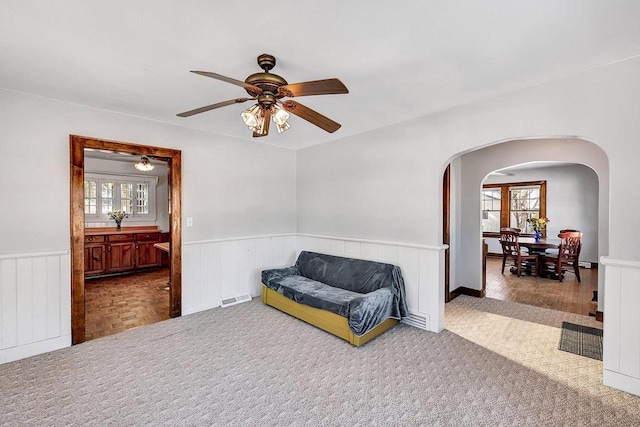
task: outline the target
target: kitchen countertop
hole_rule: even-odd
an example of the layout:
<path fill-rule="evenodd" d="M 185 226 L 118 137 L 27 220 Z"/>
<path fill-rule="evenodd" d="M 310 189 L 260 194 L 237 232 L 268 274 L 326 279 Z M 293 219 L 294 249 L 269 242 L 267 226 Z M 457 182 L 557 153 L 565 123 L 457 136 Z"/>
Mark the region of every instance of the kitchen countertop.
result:
<path fill-rule="evenodd" d="M 126 234 L 135 233 L 163 233 L 157 226 L 133 226 L 131 227 L 123 227 L 119 230 L 115 227 L 107 227 L 89 228 L 85 228 L 85 236 L 100 235 Z"/>

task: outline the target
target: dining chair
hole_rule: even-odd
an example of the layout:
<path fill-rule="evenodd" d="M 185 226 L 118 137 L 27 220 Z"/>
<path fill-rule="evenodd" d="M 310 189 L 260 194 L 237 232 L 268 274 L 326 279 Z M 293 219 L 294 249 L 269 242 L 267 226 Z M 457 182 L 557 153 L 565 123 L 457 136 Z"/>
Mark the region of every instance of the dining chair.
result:
<path fill-rule="evenodd" d="M 572 268 L 579 283 L 581 282 L 579 267 L 579 257 L 581 250 L 583 233 L 579 231 L 564 231 L 557 235 L 561 240 L 557 255 L 546 255 L 542 257 L 543 269 L 553 272 L 558 276 L 558 280 L 562 282 L 565 272 Z"/>
<path fill-rule="evenodd" d="M 518 241 L 519 231 L 511 231 L 514 229 L 508 229 L 502 228 L 500 234 L 500 242 L 502 247 L 503 253 L 502 269 L 501 271 L 503 275 L 507 259 L 510 258 L 515 261 L 517 270 L 517 276 L 520 277 L 523 263 L 524 261 L 528 265 L 531 260 L 535 266 L 535 272 L 538 277 L 539 275 L 539 256 L 530 254 L 527 252 L 523 252 Z"/>
<path fill-rule="evenodd" d="M 557 248 L 553 248 L 551 249 L 547 249 L 546 252 L 547 255 L 555 256 L 559 253 L 559 249 Z M 574 229 L 561 229 L 559 232 L 559 234 L 561 234 L 569 232 L 581 232 L 580 230 Z"/>

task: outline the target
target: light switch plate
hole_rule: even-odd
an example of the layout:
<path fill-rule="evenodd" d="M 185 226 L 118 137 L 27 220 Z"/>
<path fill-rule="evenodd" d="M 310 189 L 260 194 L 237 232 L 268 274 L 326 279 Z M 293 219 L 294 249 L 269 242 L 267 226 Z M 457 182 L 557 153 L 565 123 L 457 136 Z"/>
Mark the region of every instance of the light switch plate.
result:
<path fill-rule="evenodd" d="M 192 227 L 193 225 L 193 218 L 189 217 L 187 219 L 187 227 Z"/>

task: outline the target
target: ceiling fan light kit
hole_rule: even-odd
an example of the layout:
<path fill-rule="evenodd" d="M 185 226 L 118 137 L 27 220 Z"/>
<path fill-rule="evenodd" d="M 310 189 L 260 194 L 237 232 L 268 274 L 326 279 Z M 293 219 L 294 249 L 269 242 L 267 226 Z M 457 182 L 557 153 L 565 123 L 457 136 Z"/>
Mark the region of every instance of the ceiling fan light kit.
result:
<path fill-rule="evenodd" d="M 285 97 L 292 97 L 333 94 L 345 94 L 349 91 L 342 82 L 336 78 L 290 84 L 282 77 L 269 72 L 276 64 L 275 56 L 263 54 L 257 57 L 258 65 L 265 71 L 252 74 L 242 81 L 205 71 L 191 71 L 197 74 L 223 81 L 243 87 L 252 98 L 238 98 L 213 104 L 177 114 L 181 117 L 187 117 L 226 106 L 244 102 L 255 99 L 257 103 L 242 112 L 241 117 L 245 124 L 253 133 L 253 137 L 262 137 L 268 135 L 271 120 L 275 125 L 279 134 L 291 128 L 288 122 L 291 113 L 331 133 L 339 129 L 341 125 L 325 116 L 297 102 L 290 100 L 280 101 Z"/>

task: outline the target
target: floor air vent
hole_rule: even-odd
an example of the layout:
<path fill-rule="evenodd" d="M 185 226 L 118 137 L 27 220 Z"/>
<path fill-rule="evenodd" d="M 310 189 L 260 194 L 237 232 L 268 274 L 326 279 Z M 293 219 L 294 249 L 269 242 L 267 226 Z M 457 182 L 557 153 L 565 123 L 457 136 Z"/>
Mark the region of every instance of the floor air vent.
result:
<path fill-rule="evenodd" d="M 404 323 L 421 329 L 428 330 L 427 325 L 427 318 L 421 315 L 410 313 L 409 316 L 402 319 L 402 323 Z"/>
<path fill-rule="evenodd" d="M 222 307 L 226 307 L 251 300 L 251 298 L 250 294 L 242 294 L 242 295 L 231 297 L 225 298 L 221 298 L 220 302 L 220 306 Z"/>

